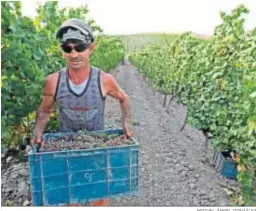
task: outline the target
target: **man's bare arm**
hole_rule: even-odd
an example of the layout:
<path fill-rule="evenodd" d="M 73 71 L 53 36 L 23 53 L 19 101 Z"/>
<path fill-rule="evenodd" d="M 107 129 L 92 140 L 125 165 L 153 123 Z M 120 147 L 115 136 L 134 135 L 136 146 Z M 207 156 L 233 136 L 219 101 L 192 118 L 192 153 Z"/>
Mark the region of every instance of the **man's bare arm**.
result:
<path fill-rule="evenodd" d="M 131 136 L 132 136 L 132 133 L 130 128 L 131 110 L 129 97 L 121 88 L 113 77 L 113 76 L 108 74 L 106 77 L 107 78 L 106 80 L 108 85 L 106 86 L 109 88 L 107 94 L 119 100 L 120 104 L 121 111 L 122 115 L 122 125 L 126 133 L 126 135 Z"/>
<path fill-rule="evenodd" d="M 32 144 L 33 146 L 34 142 L 41 142 L 41 138 L 45 130 L 47 124 L 50 118 L 50 115 L 53 109 L 54 101 L 54 97 L 56 86 L 56 75 L 49 75 L 47 78 L 43 93 L 43 98 L 39 108 L 37 112 L 35 127 L 34 132 L 34 139 L 32 140 Z"/>
<path fill-rule="evenodd" d="M 47 102 L 51 101 L 51 97 L 47 96 L 43 96 L 43 99 L 41 104 L 37 112 L 36 119 L 35 129 L 34 132 L 34 136 L 39 139 L 42 135 L 43 134 L 47 124 L 50 118 L 50 115 L 52 110 L 49 108 L 44 106 L 48 103 Z"/>

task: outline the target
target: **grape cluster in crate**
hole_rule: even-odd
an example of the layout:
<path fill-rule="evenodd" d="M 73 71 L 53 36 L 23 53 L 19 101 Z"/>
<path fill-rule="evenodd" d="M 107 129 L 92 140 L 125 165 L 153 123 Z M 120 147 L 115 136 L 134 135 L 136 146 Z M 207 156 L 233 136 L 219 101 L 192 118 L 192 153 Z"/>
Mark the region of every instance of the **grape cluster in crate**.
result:
<path fill-rule="evenodd" d="M 59 137 L 50 137 L 46 143 L 44 143 L 43 147 L 43 151 L 49 152 L 53 151 L 72 150 L 87 149 L 98 148 L 109 147 L 114 146 L 129 145 L 133 143 L 130 139 L 125 138 L 124 136 L 116 135 L 95 134 L 91 134 L 81 133 L 79 134 L 69 135 L 63 135 Z"/>

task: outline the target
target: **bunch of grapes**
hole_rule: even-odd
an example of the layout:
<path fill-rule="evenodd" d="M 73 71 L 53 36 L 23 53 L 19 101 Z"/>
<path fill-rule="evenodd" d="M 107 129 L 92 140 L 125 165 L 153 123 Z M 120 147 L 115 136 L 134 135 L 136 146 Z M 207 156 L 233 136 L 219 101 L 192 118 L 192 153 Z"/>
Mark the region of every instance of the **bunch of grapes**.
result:
<path fill-rule="evenodd" d="M 44 146 L 44 151 L 49 152 L 53 151 L 72 150 L 98 148 L 116 146 L 125 145 L 129 145 L 133 142 L 129 139 L 127 139 L 122 136 L 112 135 L 109 136 L 103 135 L 79 134 L 75 134 L 77 135 L 64 135 L 60 137 L 52 137 L 48 139 Z"/>

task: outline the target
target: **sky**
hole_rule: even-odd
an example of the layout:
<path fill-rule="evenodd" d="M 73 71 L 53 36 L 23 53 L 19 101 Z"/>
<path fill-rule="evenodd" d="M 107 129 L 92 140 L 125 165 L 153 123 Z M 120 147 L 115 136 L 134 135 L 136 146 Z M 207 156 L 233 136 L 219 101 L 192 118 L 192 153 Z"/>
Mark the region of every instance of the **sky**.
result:
<path fill-rule="evenodd" d="M 187 31 L 191 31 L 195 33 L 210 35 L 214 32 L 214 28 L 221 23 L 220 14 L 220 10 L 229 13 L 240 4 L 244 4 L 250 11 L 245 17 L 245 29 L 249 30 L 256 27 L 256 0 L 66 0 L 64 1 L 59 1 L 59 7 L 77 7 L 87 4 L 89 9 L 89 17 L 94 19 L 98 25 L 102 28 L 106 34 L 128 34 L 150 32 L 164 32 L 179 33 Z M 36 1 L 27 0 L 22 2 L 23 14 L 32 17 L 35 15 Z"/>

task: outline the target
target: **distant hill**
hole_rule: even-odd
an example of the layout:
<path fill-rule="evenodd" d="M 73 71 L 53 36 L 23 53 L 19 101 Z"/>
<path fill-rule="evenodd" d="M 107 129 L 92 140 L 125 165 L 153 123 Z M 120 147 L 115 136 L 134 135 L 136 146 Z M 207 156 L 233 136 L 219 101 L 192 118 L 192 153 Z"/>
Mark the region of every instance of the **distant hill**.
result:
<path fill-rule="evenodd" d="M 122 40 L 125 45 L 126 51 L 128 53 L 134 51 L 134 50 L 144 48 L 150 44 L 155 43 L 166 45 L 166 43 L 170 43 L 178 36 L 182 34 L 182 33 L 159 32 L 158 32 L 147 32 L 143 33 L 132 34 L 114 35 L 107 35 L 112 37 L 116 37 Z M 196 33 L 192 32 L 192 36 L 196 38 L 196 39 L 205 40 L 209 40 L 211 37 L 211 35 Z"/>
<path fill-rule="evenodd" d="M 111 35 L 109 36 L 120 37 L 141 37 L 145 36 L 146 37 L 150 36 L 152 37 L 156 36 L 163 35 L 163 34 L 171 36 L 174 35 L 172 36 L 183 34 L 181 33 L 162 32 L 145 32 L 145 33 L 129 34 L 115 35 Z M 209 39 L 213 36 L 212 35 L 206 34 L 204 34 L 192 32 L 192 35 L 197 38 L 202 39 Z"/>

